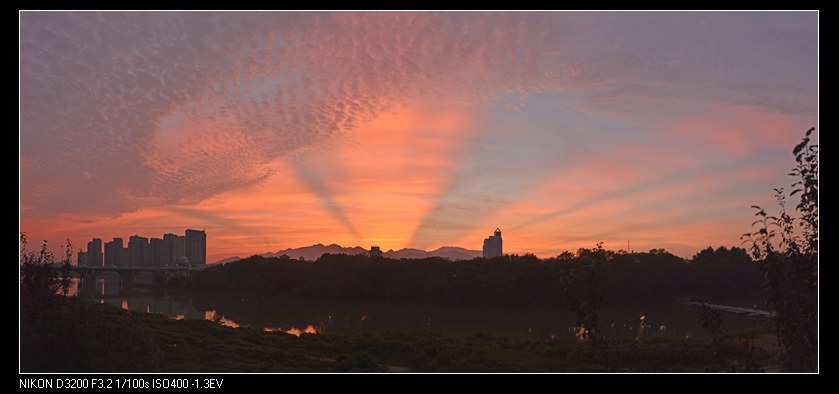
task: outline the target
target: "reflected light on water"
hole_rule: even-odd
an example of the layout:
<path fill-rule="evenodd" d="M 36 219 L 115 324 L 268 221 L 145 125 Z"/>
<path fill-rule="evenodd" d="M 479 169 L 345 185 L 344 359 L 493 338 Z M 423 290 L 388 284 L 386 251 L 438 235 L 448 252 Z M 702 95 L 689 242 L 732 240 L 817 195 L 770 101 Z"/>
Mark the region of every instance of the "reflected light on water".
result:
<path fill-rule="evenodd" d="M 205 320 L 214 321 L 222 325 L 229 327 L 236 328 L 240 327 L 239 324 L 231 320 L 226 319 L 223 315 L 219 314 L 214 310 L 205 310 L 204 315 Z"/>
<path fill-rule="evenodd" d="M 304 333 L 317 334 L 328 330 L 335 333 L 348 332 L 429 331 L 460 335 L 486 331 L 494 335 L 525 338 L 577 340 L 587 337 L 589 333 L 572 323 L 576 320 L 573 314 L 557 312 L 551 307 L 435 307 L 386 303 L 330 302 L 265 298 L 253 300 L 226 299 L 214 300 L 183 298 L 141 287 L 122 289 L 117 275 L 99 277 L 85 284 L 73 278 L 80 297 L 102 304 L 109 304 L 139 313 L 160 313 L 170 318 L 190 320 L 204 319 L 229 327 L 252 327 L 299 336 Z M 698 325 L 696 309 L 675 301 L 663 301 L 646 305 L 620 305 L 604 307 L 600 316 L 602 323 L 602 335 L 614 338 L 629 339 L 651 336 L 699 336 L 703 338 L 709 334 Z M 727 327 L 739 330 L 753 329 L 757 323 L 764 324 L 750 316 L 733 315 L 725 316 Z M 235 321 L 226 318 L 220 310 L 237 317 Z M 297 304 L 300 308 L 288 308 L 288 302 Z M 510 319 L 498 319 L 508 315 Z M 556 331 L 560 327 L 569 329 Z"/>
<path fill-rule="evenodd" d="M 320 330 L 313 325 L 310 324 L 303 328 L 292 327 L 288 329 L 284 329 L 279 327 L 268 327 L 261 329 L 265 332 L 282 332 L 293 335 L 298 336 L 298 337 L 305 333 L 310 334 L 317 334 Z M 227 319 L 216 311 L 214 310 L 204 310 L 204 319 L 215 322 L 228 327 L 237 328 L 241 326 L 241 325 L 231 320 Z M 178 320 L 183 319 L 183 315 L 179 315 L 174 318 Z"/>
<path fill-rule="evenodd" d="M 305 333 L 310 334 L 317 334 L 318 330 L 311 324 L 302 329 L 293 327 L 287 330 L 280 328 L 269 328 L 267 327 L 262 330 L 268 332 L 284 332 L 288 334 L 294 335 L 298 337 Z"/>

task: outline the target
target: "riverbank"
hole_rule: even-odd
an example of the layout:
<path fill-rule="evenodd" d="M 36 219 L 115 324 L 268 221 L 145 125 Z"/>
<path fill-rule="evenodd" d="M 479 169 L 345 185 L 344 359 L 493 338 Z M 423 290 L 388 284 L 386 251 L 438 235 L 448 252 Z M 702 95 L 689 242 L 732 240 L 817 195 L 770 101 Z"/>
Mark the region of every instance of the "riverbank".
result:
<path fill-rule="evenodd" d="M 610 341 L 605 350 L 581 342 L 556 340 L 517 340 L 485 334 L 462 336 L 409 332 L 342 334 L 304 334 L 299 337 L 280 332 L 271 332 L 250 328 L 230 328 L 208 320 L 173 320 L 158 314 L 145 314 L 71 298 L 61 300 L 56 308 L 25 319 L 21 328 L 21 369 L 26 372 L 331 372 L 339 371 L 378 372 L 396 371 L 403 372 L 591 372 L 611 370 L 633 372 L 701 372 L 716 368 L 740 368 L 749 358 L 759 365 L 769 359 L 769 354 L 761 350 L 745 349 L 734 337 L 720 348 L 712 349 L 708 341 L 691 338 L 660 337 L 637 340 Z"/>

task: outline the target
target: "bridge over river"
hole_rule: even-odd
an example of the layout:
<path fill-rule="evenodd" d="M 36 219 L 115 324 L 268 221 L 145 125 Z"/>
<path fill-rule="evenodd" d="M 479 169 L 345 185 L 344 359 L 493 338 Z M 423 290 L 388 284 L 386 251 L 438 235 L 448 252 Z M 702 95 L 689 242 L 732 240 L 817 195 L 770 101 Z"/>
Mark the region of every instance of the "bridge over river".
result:
<path fill-rule="evenodd" d="M 85 267 L 71 266 L 70 271 L 79 275 L 81 281 L 80 286 L 93 283 L 99 275 L 109 273 L 115 273 L 120 276 L 120 286 L 129 286 L 134 284 L 139 274 L 150 274 L 152 278 L 152 283 L 156 285 L 163 285 L 175 278 L 189 278 L 192 272 L 199 270 L 198 268 L 186 267 Z M 57 265 L 53 267 L 57 270 L 62 270 L 61 266 Z"/>

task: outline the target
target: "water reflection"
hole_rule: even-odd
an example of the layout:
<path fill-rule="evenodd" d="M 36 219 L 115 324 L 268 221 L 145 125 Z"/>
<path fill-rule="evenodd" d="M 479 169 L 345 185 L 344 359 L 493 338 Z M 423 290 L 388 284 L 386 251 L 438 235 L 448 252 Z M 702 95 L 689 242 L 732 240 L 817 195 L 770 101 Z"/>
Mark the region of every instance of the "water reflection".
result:
<path fill-rule="evenodd" d="M 331 302 L 308 300 L 294 300 L 271 297 L 237 297 L 214 294 L 193 295 L 168 293 L 151 287 L 135 286 L 128 290 L 120 288 L 118 278 L 100 277 L 90 285 L 75 286 L 73 293 L 96 302 L 105 303 L 139 312 L 160 313 L 175 319 L 210 320 L 229 327 L 243 326 L 273 332 L 283 332 L 298 336 L 303 334 L 401 331 L 439 332 L 451 335 L 468 335 L 479 332 L 524 339 L 572 339 L 578 336 L 578 330 L 569 330 L 575 318 L 566 308 L 553 306 L 439 306 L 416 304 L 397 304 L 382 302 Z M 606 335 L 613 338 L 633 338 L 665 335 L 707 337 L 708 333 L 699 326 L 697 310 L 672 301 L 653 303 L 606 306 L 600 309 L 600 319 Z M 723 315 L 724 327 L 730 331 L 753 329 L 763 321 L 743 316 Z"/>
<path fill-rule="evenodd" d="M 222 315 L 218 313 L 214 310 L 206 310 L 205 313 L 205 320 L 210 320 L 229 327 L 236 328 L 240 327 L 240 325 L 232 320 L 227 319 Z"/>
<path fill-rule="evenodd" d="M 159 313 L 174 319 L 203 319 L 205 311 L 193 307 L 191 298 L 184 296 L 176 296 L 156 288 L 139 286 L 134 286 L 130 290 L 121 288 L 118 275 L 107 274 L 100 275 L 94 280 L 83 283 L 77 279 L 72 280 L 70 295 L 88 299 L 95 302 L 107 303 L 130 311 L 150 313 Z"/>
<path fill-rule="evenodd" d="M 285 329 L 277 327 L 271 328 L 269 327 L 263 328 L 263 331 L 268 332 L 282 332 L 300 337 L 303 333 L 311 334 L 315 334 L 320 333 L 318 329 L 312 325 L 309 325 L 302 329 L 294 327 L 292 327 Z"/>

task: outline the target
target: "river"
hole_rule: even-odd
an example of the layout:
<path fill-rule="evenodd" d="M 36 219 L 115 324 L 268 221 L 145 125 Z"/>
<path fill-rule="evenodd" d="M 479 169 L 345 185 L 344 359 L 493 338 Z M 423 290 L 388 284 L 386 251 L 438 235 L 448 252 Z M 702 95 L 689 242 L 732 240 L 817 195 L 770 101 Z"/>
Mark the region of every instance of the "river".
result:
<path fill-rule="evenodd" d="M 574 338 L 574 332 L 570 328 L 574 321 L 574 315 L 565 308 L 556 306 L 492 306 L 470 305 L 448 306 L 379 302 L 331 302 L 271 297 L 216 295 L 189 295 L 186 291 L 178 295 L 151 287 L 135 286 L 128 290 L 120 288 L 118 278 L 105 276 L 97 279 L 94 286 L 89 285 L 82 291 L 78 291 L 75 282 L 71 294 L 96 302 L 110 304 L 130 310 L 148 313 L 159 313 L 174 319 L 207 319 L 232 327 L 246 326 L 267 331 L 281 331 L 296 335 L 322 332 L 345 333 L 399 331 L 421 331 L 438 332 L 450 335 L 467 335 L 479 332 L 522 339 L 561 339 Z M 707 337 L 709 333 L 699 325 L 700 308 L 677 300 L 650 300 L 601 307 L 598 314 L 606 336 L 613 338 L 636 338 L 640 336 L 681 336 Z M 733 333 L 767 327 L 767 319 L 723 313 L 723 329 Z"/>

